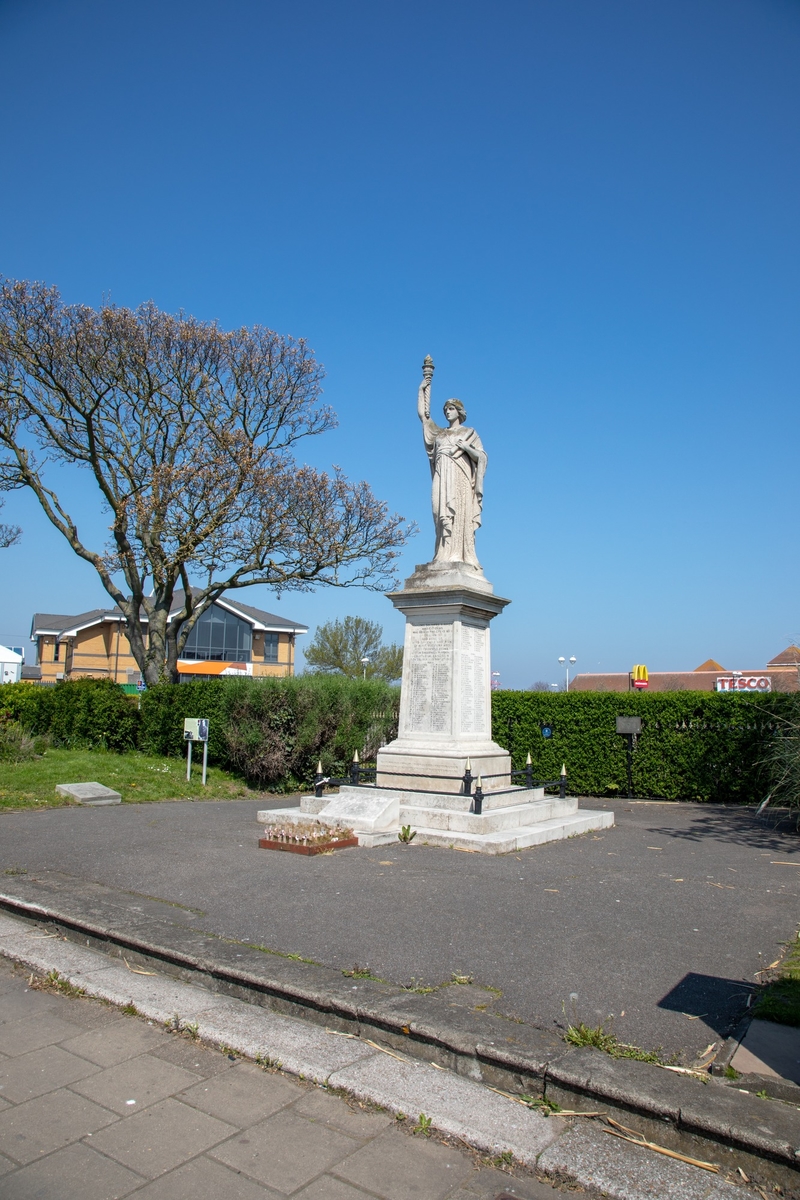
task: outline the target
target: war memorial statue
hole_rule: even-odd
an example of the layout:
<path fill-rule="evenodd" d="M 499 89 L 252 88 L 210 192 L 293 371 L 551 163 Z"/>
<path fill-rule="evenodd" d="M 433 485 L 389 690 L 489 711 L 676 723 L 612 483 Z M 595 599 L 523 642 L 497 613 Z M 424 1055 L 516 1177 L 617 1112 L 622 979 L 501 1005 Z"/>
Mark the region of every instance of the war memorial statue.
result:
<path fill-rule="evenodd" d="M 440 845 L 492 854 L 508 852 L 614 824 L 612 813 L 579 811 L 576 798 L 545 795 L 544 787 L 521 787 L 512 775 L 511 754 L 492 739 L 490 623 L 511 601 L 495 595 L 476 555 L 475 536 L 481 522 L 487 456 L 477 432 L 466 424 L 465 405 L 452 397 L 443 404 L 446 425 L 439 426 L 430 418 L 433 360 L 426 356 L 417 402 L 432 479 L 431 493 L 435 540 L 433 558 L 417 567 L 402 589 L 387 596 L 406 619 L 398 737 L 378 751 L 373 785 L 344 784 L 333 797 L 318 786 L 318 795 L 303 797 L 300 809 L 259 813 L 259 819 L 302 820 L 315 813 L 321 822 L 344 824 L 354 829 L 360 845 L 371 846 L 395 840 L 403 824 L 417 831 L 416 844 Z"/>

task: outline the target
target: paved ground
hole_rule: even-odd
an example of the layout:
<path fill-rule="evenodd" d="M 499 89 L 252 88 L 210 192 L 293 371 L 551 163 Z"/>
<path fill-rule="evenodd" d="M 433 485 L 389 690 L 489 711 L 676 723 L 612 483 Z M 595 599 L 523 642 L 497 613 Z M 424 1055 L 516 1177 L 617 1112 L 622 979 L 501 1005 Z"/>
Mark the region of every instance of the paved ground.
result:
<path fill-rule="evenodd" d="M 113 1200 L 134 1195 L 139 1200 L 264 1200 L 291 1195 L 303 1200 L 489 1200 L 503 1193 L 526 1200 L 545 1200 L 558 1194 L 529 1176 L 511 1175 L 480 1164 L 476 1156 L 434 1140 L 410 1136 L 388 1114 L 369 1111 L 325 1092 L 211 1049 L 95 1001 L 69 998 L 28 988 L 26 973 L 0 960 L 0 1192 L 5 1200 Z"/>
<path fill-rule="evenodd" d="M 595 1024 L 613 1014 L 613 1029 L 622 1040 L 692 1055 L 726 1034 L 743 1009 L 756 972 L 774 961 L 797 927 L 800 856 L 799 835 L 754 818 L 753 810 L 686 804 L 614 803 L 617 826 L 612 830 L 497 858 L 417 846 L 356 850 L 312 858 L 258 850 L 255 801 L 175 803 L 14 813 L 0 815 L 0 869 L 62 872 L 187 907 L 171 911 L 192 926 L 348 970 L 357 964 L 390 981 L 440 983 L 458 972 L 503 992 L 495 1006 L 546 1028 L 567 1018 Z"/>

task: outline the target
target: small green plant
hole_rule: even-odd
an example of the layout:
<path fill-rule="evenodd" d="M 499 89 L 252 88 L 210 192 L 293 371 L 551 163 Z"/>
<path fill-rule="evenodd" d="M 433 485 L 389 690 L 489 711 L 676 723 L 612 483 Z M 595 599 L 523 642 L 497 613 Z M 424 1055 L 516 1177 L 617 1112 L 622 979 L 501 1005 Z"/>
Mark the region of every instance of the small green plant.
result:
<path fill-rule="evenodd" d="M 737 1080 L 741 1078 L 740 1073 L 734 1069 L 730 1064 L 724 1069 L 724 1078 L 731 1080 Z"/>
<path fill-rule="evenodd" d="M 171 1031 L 171 1032 L 180 1033 L 184 1027 L 181 1019 L 178 1013 L 176 1013 L 165 1022 L 165 1028 Z"/>
<path fill-rule="evenodd" d="M 395 1118 L 398 1122 L 402 1122 L 407 1120 L 407 1114 L 401 1111 L 398 1111 L 395 1116 Z"/>
<path fill-rule="evenodd" d="M 762 1089 L 755 1093 L 756 1097 L 762 1099 L 768 1099 L 770 1098 L 766 1090 Z"/>
<path fill-rule="evenodd" d="M 416 1134 L 421 1134 L 426 1137 L 429 1137 L 431 1133 L 432 1119 L 423 1113 L 420 1112 L 417 1123 L 412 1132 Z"/>
<path fill-rule="evenodd" d="M 387 982 L 374 975 L 368 967 L 361 967 L 356 963 L 351 970 L 343 970 L 342 975 L 349 978 L 364 979 L 370 979 L 379 982 Z"/>
<path fill-rule="evenodd" d="M 458 985 L 469 985 L 473 983 L 473 977 L 470 975 L 453 973 L 451 976 L 451 983 Z"/>
<path fill-rule="evenodd" d="M 561 1112 L 561 1107 L 556 1102 L 549 1100 L 544 1096 L 534 1097 L 524 1094 L 519 1098 L 531 1108 L 537 1110 L 545 1117 L 549 1117 L 551 1114 Z"/>
<path fill-rule="evenodd" d="M 407 845 L 411 843 L 416 836 L 416 831 L 412 831 L 410 824 L 401 827 L 401 831 L 398 835 L 398 840 L 402 843 Z"/>
<path fill-rule="evenodd" d="M 227 1056 L 229 1059 L 234 1060 L 238 1057 L 237 1052 L 230 1046 L 222 1042 L 219 1047 L 221 1053 Z"/>
<path fill-rule="evenodd" d="M 579 1047 L 588 1046 L 598 1049 L 616 1058 L 627 1058 L 645 1062 L 662 1063 L 663 1059 L 658 1051 L 645 1051 L 636 1046 L 620 1042 L 615 1035 L 602 1024 L 595 1027 L 589 1027 L 582 1021 L 575 1025 L 569 1025 L 564 1036 L 567 1043 Z"/>
<path fill-rule="evenodd" d="M 45 982 L 48 987 L 56 990 L 63 995 L 73 997 L 79 997 L 85 995 L 85 990 L 79 986 L 75 985 L 65 977 L 61 976 L 57 970 L 53 969 L 46 974 L 45 978 Z"/>
<path fill-rule="evenodd" d="M 265 1070 L 277 1070 L 281 1068 L 282 1064 L 281 1060 L 274 1058 L 267 1054 L 260 1054 L 255 1057 L 256 1064 Z"/>
<path fill-rule="evenodd" d="M 511 1151 L 506 1150 L 493 1157 L 491 1161 L 493 1166 L 498 1169 L 507 1168 L 513 1166 L 513 1155 Z"/>
<path fill-rule="evenodd" d="M 189 1034 L 192 1040 L 197 1040 L 199 1037 L 199 1024 L 195 1022 L 186 1022 L 183 1026 L 183 1031 Z"/>
<path fill-rule="evenodd" d="M 131 1001 L 130 1003 L 123 1005 L 120 1010 L 124 1015 L 131 1016 L 135 1016 L 139 1015 L 138 1010 L 134 1004 Z"/>

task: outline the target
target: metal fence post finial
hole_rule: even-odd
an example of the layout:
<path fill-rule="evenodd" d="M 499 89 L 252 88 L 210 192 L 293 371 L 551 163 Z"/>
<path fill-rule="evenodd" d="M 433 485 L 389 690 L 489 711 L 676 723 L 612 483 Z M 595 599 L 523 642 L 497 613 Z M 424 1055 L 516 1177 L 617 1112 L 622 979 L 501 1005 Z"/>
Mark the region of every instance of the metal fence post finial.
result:
<path fill-rule="evenodd" d="M 357 748 L 354 752 L 351 768 L 351 785 L 358 787 L 360 783 L 360 762 Z"/>
<path fill-rule="evenodd" d="M 482 815 L 483 792 L 482 787 L 482 777 L 479 775 L 477 779 L 473 802 L 473 811 L 475 815 Z"/>
<path fill-rule="evenodd" d="M 317 770 L 314 783 L 315 796 L 318 798 L 322 797 L 323 793 L 323 780 L 324 778 L 322 770 L 321 759 L 317 763 Z"/>
<path fill-rule="evenodd" d="M 532 757 L 529 750 L 527 756 L 525 768 L 526 782 L 526 787 L 530 790 L 533 786 Z"/>
<path fill-rule="evenodd" d="M 470 758 L 467 758 L 463 780 L 464 794 L 468 796 L 471 795 L 472 789 L 472 781 L 471 762 Z"/>
<path fill-rule="evenodd" d="M 562 766 L 560 774 L 560 799 L 566 799 L 566 788 L 567 772 L 565 763 L 562 763 Z"/>

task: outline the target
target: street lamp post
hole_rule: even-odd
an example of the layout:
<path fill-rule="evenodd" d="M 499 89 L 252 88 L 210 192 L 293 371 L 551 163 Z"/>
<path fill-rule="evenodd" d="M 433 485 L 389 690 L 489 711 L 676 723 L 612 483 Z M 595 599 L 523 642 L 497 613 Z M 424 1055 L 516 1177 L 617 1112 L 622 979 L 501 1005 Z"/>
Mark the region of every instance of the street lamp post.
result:
<path fill-rule="evenodd" d="M 569 687 L 569 665 L 566 665 L 565 670 L 565 689 L 568 693 Z M 568 662 L 564 656 L 560 656 L 557 661 L 563 666 Z M 577 660 L 575 655 L 569 657 L 568 663 L 574 665 Z"/>
<path fill-rule="evenodd" d="M 360 660 L 363 667 L 363 681 L 367 680 L 366 679 L 366 672 L 367 666 L 371 664 L 371 659 L 368 657 L 364 657 Z"/>

